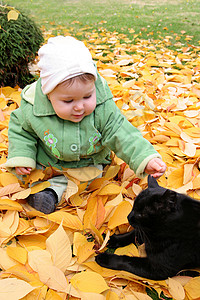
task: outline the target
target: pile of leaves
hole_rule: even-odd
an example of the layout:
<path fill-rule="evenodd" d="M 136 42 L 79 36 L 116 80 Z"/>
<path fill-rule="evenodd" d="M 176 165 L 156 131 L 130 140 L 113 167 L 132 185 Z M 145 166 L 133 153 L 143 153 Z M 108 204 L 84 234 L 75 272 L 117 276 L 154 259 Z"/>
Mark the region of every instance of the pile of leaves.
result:
<path fill-rule="evenodd" d="M 0 264 L 2 271 L 0 275 L 0 299 L 81 299 L 109 300 L 156 299 L 200 299 L 200 277 L 178 276 L 161 281 L 148 280 L 123 271 L 115 271 L 100 267 L 94 260 L 96 251 L 105 251 L 109 236 L 114 233 L 123 233 L 131 230 L 127 220 L 127 215 L 131 211 L 136 195 L 147 186 L 147 180 L 137 178 L 131 169 L 121 160 L 114 155 L 111 166 L 106 167 L 101 178 L 93 179 L 101 173 L 96 168 L 66 169 L 62 171 L 69 180 L 68 187 L 58 208 L 53 214 L 45 215 L 28 206 L 25 199 L 30 193 L 35 193 L 49 186 L 48 179 L 61 171 L 49 167 L 44 170 L 35 170 L 22 182 L 3 168 L 6 159 L 8 146 L 8 125 L 10 112 L 20 105 L 20 88 L 3 87 L 0 93 L 0 149 L 1 153 L 0 188 Z M 145 137 L 151 142 L 167 164 L 167 171 L 159 180 L 159 184 L 189 195 L 200 200 L 200 175 L 199 166 L 200 144 L 200 60 L 198 55 L 200 48 L 189 45 L 175 50 L 169 50 L 166 45 L 170 39 L 168 35 L 164 41 L 131 40 L 116 33 L 89 31 L 85 29 L 85 42 L 91 51 L 100 73 L 108 82 L 113 94 L 115 103 L 131 123 L 139 128 Z M 137 255 L 144 255 L 142 246 L 138 248 L 132 245 L 116 249 L 116 254 Z M 47 32 L 46 37 L 51 36 L 51 32 Z M 34 185 L 38 180 L 43 182 Z"/>

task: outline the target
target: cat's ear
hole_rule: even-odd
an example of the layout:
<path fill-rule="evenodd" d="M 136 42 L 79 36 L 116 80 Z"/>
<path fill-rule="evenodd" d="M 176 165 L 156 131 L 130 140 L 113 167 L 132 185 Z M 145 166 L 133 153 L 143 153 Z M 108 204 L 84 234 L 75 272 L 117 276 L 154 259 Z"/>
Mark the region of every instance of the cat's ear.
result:
<path fill-rule="evenodd" d="M 168 189 L 167 188 L 163 195 L 163 197 L 164 197 L 168 199 L 168 201 L 173 202 L 175 201 L 177 193 L 175 191 Z"/>
<path fill-rule="evenodd" d="M 156 179 L 152 176 L 150 175 L 148 175 L 148 188 L 157 188 L 159 186 Z"/>
<path fill-rule="evenodd" d="M 178 195 L 175 191 L 167 189 L 166 190 L 163 195 L 162 198 L 163 203 L 165 203 L 165 209 L 169 211 L 170 212 L 172 212 L 176 210 L 177 208 L 178 203 L 177 202 L 177 195 Z"/>

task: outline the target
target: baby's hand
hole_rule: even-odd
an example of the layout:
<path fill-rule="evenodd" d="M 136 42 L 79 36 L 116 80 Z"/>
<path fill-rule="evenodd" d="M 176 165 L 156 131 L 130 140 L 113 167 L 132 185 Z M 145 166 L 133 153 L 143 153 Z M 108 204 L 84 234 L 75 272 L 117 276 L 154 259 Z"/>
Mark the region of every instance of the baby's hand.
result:
<path fill-rule="evenodd" d="M 15 167 L 15 170 L 18 175 L 29 175 L 32 169 L 33 168 L 25 167 Z"/>
<path fill-rule="evenodd" d="M 150 174 L 155 178 L 158 178 L 163 175 L 166 170 L 166 164 L 159 158 L 153 158 L 153 159 L 149 161 L 145 169 L 145 173 Z"/>

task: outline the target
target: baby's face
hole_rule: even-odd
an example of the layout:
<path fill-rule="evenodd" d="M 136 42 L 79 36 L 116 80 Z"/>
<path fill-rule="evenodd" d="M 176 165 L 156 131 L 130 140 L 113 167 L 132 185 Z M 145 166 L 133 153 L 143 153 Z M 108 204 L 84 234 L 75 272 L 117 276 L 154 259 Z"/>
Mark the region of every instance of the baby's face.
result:
<path fill-rule="evenodd" d="M 61 119 L 68 120 L 74 122 L 79 122 L 86 116 L 92 113 L 96 106 L 96 92 L 95 85 L 94 81 L 89 81 L 83 82 L 79 80 L 75 80 L 70 86 L 64 82 L 58 85 L 53 91 L 48 94 L 48 97 L 56 113 Z"/>

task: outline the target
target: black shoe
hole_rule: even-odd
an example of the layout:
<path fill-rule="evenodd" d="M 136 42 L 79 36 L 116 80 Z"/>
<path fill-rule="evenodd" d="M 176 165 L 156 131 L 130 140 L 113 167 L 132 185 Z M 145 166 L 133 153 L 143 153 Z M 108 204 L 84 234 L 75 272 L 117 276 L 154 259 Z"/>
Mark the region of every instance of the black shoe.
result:
<path fill-rule="evenodd" d="M 32 194 L 27 197 L 27 200 L 28 204 L 37 210 L 43 212 L 44 214 L 48 214 L 53 212 L 55 211 L 55 207 L 58 200 L 58 197 L 55 191 L 51 189 L 46 189 L 42 191 L 35 194 Z"/>

